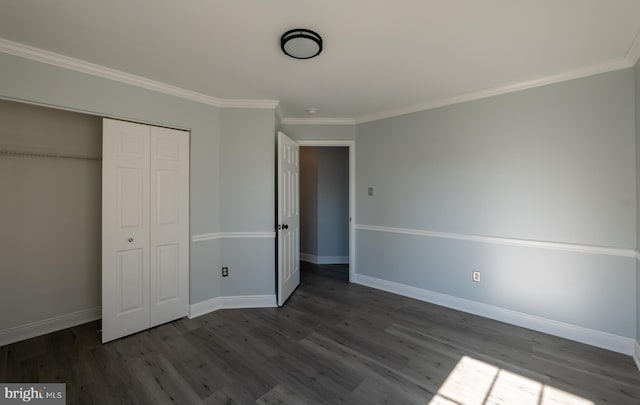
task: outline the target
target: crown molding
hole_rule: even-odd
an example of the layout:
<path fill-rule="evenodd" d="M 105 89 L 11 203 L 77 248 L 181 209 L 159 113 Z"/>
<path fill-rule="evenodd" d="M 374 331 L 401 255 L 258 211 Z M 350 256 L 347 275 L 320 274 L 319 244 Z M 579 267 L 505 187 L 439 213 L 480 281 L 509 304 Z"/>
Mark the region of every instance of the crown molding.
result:
<path fill-rule="evenodd" d="M 355 140 L 297 140 L 297 142 L 300 146 L 319 147 L 347 147 L 352 148 L 355 144 Z"/>
<path fill-rule="evenodd" d="M 286 125 L 355 125 L 357 120 L 350 118 L 284 118 L 281 120 L 281 124 Z"/>
<path fill-rule="evenodd" d="M 640 57 L 640 29 L 634 39 L 630 47 L 625 56 L 625 58 L 632 66 L 637 64 Z"/>
<path fill-rule="evenodd" d="M 120 71 L 37 48 L 0 38 L 0 52 L 71 70 L 111 80 L 182 98 L 218 107 L 222 107 L 222 100 L 202 94 Z"/>
<path fill-rule="evenodd" d="M 225 108 L 244 108 L 267 109 L 276 109 L 279 104 L 279 100 L 262 100 L 240 99 L 222 99 L 220 107 Z"/>
<path fill-rule="evenodd" d="M 274 109 L 282 125 L 354 125 L 407 114 L 518 91 L 621 69 L 632 67 L 640 60 L 640 31 L 624 58 L 615 59 L 603 64 L 524 82 L 474 92 L 421 104 L 350 118 L 283 118 L 278 100 L 262 100 L 222 99 L 167 84 L 48 51 L 5 39 L 0 37 L 0 52 L 75 71 L 123 83 L 153 91 L 221 108 L 241 108 Z"/>
<path fill-rule="evenodd" d="M 0 37 L 0 52 L 71 70 L 81 73 L 103 78 L 173 96 L 221 108 L 254 108 L 275 109 L 279 102 L 275 100 L 249 100 L 221 99 L 153 80 L 66 56 L 5 39 Z"/>
<path fill-rule="evenodd" d="M 626 58 L 618 58 L 603 64 L 576 70 L 532 80 L 484 90 L 468 93 L 458 96 L 442 99 L 427 103 L 410 106 L 404 108 L 385 111 L 355 118 L 355 123 L 359 124 L 398 116 L 420 111 L 428 110 L 446 106 L 490 97 L 519 91 L 585 77 L 631 67 L 634 65 Z"/>

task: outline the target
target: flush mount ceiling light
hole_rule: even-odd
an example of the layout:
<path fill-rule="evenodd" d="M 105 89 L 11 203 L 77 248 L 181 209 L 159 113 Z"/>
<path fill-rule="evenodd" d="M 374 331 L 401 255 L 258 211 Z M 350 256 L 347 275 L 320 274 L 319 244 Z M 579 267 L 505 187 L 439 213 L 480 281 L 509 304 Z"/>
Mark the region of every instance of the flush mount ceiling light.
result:
<path fill-rule="evenodd" d="M 284 53 L 292 58 L 301 59 L 309 59 L 314 57 L 321 53 L 322 49 L 322 38 L 316 32 L 306 29 L 299 28 L 290 30 L 284 33 L 281 38 L 281 48 Z"/>

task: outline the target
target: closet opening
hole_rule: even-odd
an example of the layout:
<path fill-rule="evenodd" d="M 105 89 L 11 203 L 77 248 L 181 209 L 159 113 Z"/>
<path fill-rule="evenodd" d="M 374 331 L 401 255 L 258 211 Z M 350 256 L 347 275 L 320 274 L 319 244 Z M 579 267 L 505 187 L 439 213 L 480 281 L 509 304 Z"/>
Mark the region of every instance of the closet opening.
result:
<path fill-rule="evenodd" d="M 187 315 L 189 299 L 189 189 L 190 135 L 187 131 L 107 119 L 98 116 L 0 99 L 0 183 L 3 189 L 0 198 L 0 346 L 101 319 L 103 324 L 96 323 L 96 336 L 104 341 L 173 320 Z M 105 323 L 105 308 L 117 316 L 141 312 L 139 323 L 128 322 L 115 333 L 111 323 Z M 104 122 L 116 123 L 116 133 L 104 133 Z M 135 132 L 125 132 L 125 128 L 135 127 Z M 105 278 L 107 267 L 113 277 Z M 105 210 L 113 205 L 119 210 Z"/>
<path fill-rule="evenodd" d="M 102 117 L 5 100 L 0 100 L 0 182 L 2 189 L 0 202 L 0 345 L 10 343 L 99 319 L 101 302 L 101 197 Z"/>

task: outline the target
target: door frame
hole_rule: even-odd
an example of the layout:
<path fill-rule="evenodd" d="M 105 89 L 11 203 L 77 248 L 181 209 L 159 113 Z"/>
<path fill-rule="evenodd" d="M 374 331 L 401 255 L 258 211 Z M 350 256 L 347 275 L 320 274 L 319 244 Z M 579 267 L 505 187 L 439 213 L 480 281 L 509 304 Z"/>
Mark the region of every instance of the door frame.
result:
<path fill-rule="evenodd" d="M 345 140 L 296 140 L 301 147 L 348 147 L 349 153 L 349 215 L 350 219 L 349 226 L 349 283 L 355 282 L 356 268 L 356 248 L 355 250 L 356 238 L 355 228 L 356 222 L 356 194 L 355 161 L 356 157 L 355 150 L 355 141 Z"/>

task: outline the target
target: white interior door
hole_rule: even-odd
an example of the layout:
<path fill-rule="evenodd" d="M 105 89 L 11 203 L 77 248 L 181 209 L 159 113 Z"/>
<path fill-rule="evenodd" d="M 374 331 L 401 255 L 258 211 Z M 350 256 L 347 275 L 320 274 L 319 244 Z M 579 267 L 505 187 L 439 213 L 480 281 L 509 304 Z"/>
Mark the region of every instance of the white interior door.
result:
<path fill-rule="evenodd" d="M 282 306 L 300 283 L 299 242 L 299 144 L 279 131 L 277 152 L 278 166 L 278 248 L 278 305 Z"/>
<path fill-rule="evenodd" d="M 149 216 L 150 126 L 106 119 L 103 122 L 102 236 L 102 341 L 106 342 L 148 328 L 150 324 L 149 277 L 149 239 L 150 231 Z"/>
<path fill-rule="evenodd" d="M 151 236 L 150 241 L 150 265 L 152 270 L 150 289 L 151 310 L 150 317 L 152 327 L 184 316 L 188 313 L 189 297 L 189 272 L 189 136 L 188 132 L 151 126 L 150 217 Z"/>

